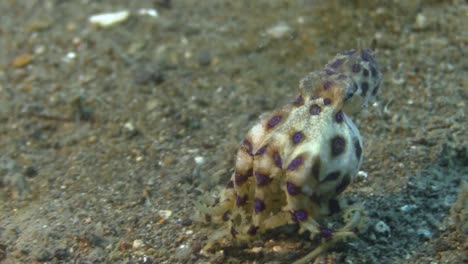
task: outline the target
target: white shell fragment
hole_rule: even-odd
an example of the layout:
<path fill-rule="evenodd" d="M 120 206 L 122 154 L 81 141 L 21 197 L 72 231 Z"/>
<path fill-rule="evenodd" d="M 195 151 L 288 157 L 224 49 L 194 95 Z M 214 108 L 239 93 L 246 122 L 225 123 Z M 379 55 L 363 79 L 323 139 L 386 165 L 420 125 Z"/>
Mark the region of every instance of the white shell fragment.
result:
<path fill-rule="evenodd" d="M 135 131 L 135 127 L 134 126 L 131 122 L 126 122 L 128 123 L 125 123 L 123 127 L 130 132 L 134 132 Z"/>
<path fill-rule="evenodd" d="M 158 10 L 152 9 L 139 9 L 138 12 L 139 15 L 147 15 L 153 17 L 158 17 L 159 15 L 157 11 Z"/>
<path fill-rule="evenodd" d="M 89 22 L 94 25 L 102 27 L 108 27 L 124 21 L 129 17 L 129 11 L 125 10 L 113 13 L 106 13 L 96 14 L 89 17 Z"/>
<path fill-rule="evenodd" d="M 418 208 L 417 207 L 416 205 L 405 205 L 401 207 L 400 206 L 400 210 L 403 212 L 408 213 L 413 211 Z"/>
<path fill-rule="evenodd" d="M 378 221 L 374 227 L 375 231 L 380 234 L 387 236 L 389 236 L 391 231 L 390 227 L 384 222 L 383 221 Z"/>
<path fill-rule="evenodd" d="M 277 39 L 281 38 L 291 31 L 291 30 L 290 26 L 286 23 L 285 22 L 281 22 L 276 25 L 270 28 L 265 32 L 272 37 Z"/>
<path fill-rule="evenodd" d="M 360 180 L 366 180 L 368 177 L 368 173 L 364 171 L 358 171 L 358 172 L 356 176 L 357 179 Z"/>
<path fill-rule="evenodd" d="M 205 160 L 204 157 L 200 156 L 196 156 L 195 158 L 194 156 L 194 160 L 197 165 L 201 165 L 203 164 Z"/>
<path fill-rule="evenodd" d="M 160 217 L 164 219 L 165 220 L 169 219 L 171 216 L 172 215 L 172 211 L 168 210 L 160 210 L 159 213 Z"/>
<path fill-rule="evenodd" d="M 132 244 L 132 248 L 135 249 L 140 249 L 144 247 L 145 246 L 145 242 L 144 244 L 143 240 L 142 240 L 136 239 L 138 240 L 134 240 Z"/>

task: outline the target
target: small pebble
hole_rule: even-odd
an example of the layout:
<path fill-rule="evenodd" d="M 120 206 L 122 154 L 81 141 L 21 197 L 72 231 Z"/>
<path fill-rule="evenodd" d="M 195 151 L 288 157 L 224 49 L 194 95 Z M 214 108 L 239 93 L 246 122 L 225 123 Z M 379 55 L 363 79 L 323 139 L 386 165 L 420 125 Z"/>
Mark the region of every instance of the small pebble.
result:
<path fill-rule="evenodd" d="M 200 52 L 198 56 L 198 64 L 201 66 L 209 66 L 211 64 L 212 58 L 210 51 L 204 50 Z"/>
<path fill-rule="evenodd" d="M 188 260 L 192 252 L 192 250 L 189 246 L 185 245 L 181 245 L 176 249 L 174 257 L 181 261 Z"/>
<path fill-rule="evenodd" d="M 204 157 L 200 156 L 198 156 L 194 158 L 195 163 L 198 165 L 202 165 L 204 162 Z"/>
<path fill-rule="evenodd" d="M 194 243 L 193 241 L 192 248 L 192 252 L 194 253 L 196 253 L 201 252 L 199 251 L 203 248 L 202 243 L 201 243 L 197 241 L 195 241 Z"/>
<path fill-rule="evenodd" d="M 172 211 L 168 210 L 160 210 L 159 213 L 160 217 L 164 219 L 165 220 L 169 219 L 171 216 L 172 215 Z"/>
<path fill-rule="evenodd" d="M 358 171 L 357 176 L 356 174 L 356 179 L 362 181 L 367 179 L 368 177 L 368 173 L 364 171 Z"/>
<path fill-rule="evenodd" d="M 32 177 L 37 176 L 38 172 L 37 168 L 34 166 L 28 166 L 25 170 L 24 175 L 28 177 Z"/>
<path fill-rule="evenodd" d="M 76 54 L 75 52 L 68 52 L 66 55 L 66 60 L 70 61 L 75 59 L 77 55 Z"/>
<path fill-rule="evenodd" d="M 12 66 L 16 68 L 20 68 L 24 67 L 30 63 L 32 61 L 33 57 L 31 54 L 24 54 L 17 56 L 12 62 Z"/>
<path fill-rule="evenodd" d="M 156 183 L 156 178 L 154 177 L 150 177 L 152 178 L 148 179 L 147 185 L 152 186 Z"/>
<path fill-rule="evenodd" d="M 93 135 L 88 138 L 88 142 L 89 144 L 93 144 L 97 142 L 97 137 L 94 135 Z"/>
<path fill-rule="evenodd" d="M 419 236 L 426 239 L 431 239 L 432 237 L 432 233 L 431 231 L 427 229 L 421 228 L 422 229 L 418 229 L 417 232 L 418 236 Z"/>
<path fill-rule="evenodd" d="M 89 21 L 91 24 L 105 28 L 105 27 L 109 27 L 124 21 L 129 17 L 129 12 L 125 10 L 113 13 L 106 13 L 96 14 L 89 17 Z"/>
<path fill-rule="evenodd" d="M 45 249 L 41 249 L 35 254 L 36 256 L 36 260 L 40 262 L 43 262 L 50 261 L 52 258 L 51 254 L 46 250 Z"/>
<path fill-rule="evenodd" d="M 155 0 L 157 1 L 152 1 L 157 5 L 163 8 L 167 8 L 168 9 L 172 7 L 172 3 L 171 0 Z"/>
<path fill-rule="evenodd" d="M 171 156 L 165 156 L 162 161 L 159 162 L 159 165 L 162 166 L 166 167 L 169 166 L 175 162 L 175 157 Z"/>
<path fill-rule="evenodd" d="M 59 260 L 63 260 L 67 258 L 69 255 L 69 251 L 68 253 L 67 249 L 63 248 L 59 248 L 55 249 L 54 253 L 54 257 Z"/>
<path fill-rule="evenodd" d="M 416 28 L 420 29 L 424 29 L 427 25 L 427 20 L 425 16 L 423 14 L 419 13 L 418 15 L 417 13 L 416 20 L 415 24 Z"/>
<path fill-rule="evenodd" d="M 165 77 L 162 70 L 159 67 L 155 66 L 150 67 L 146 68 L 142 66 L 137 69 L 134 73 L 134 80 L 136 84 L 141 85 L 152 84 L 157 85 L 162 83 L 165 81 Z"/>
<path fill-rule="evenodd" d="M 378 221 L 374 227 L 374 229 L 376 232 L 385 236 L 389 236 L 391 231 L 389 226 L 384 222 L 383 221 Z"/>
<path fill-rule="evenodd" d="M 135 131 L 135 127 L 134 126 L 131 122 L 128 122 L 124 124 L 124 128 L 128 131 L 131 132 Z"/>
<path fill-rule="evenodd" d="M 98 247 L 94 247 L 90 252 L 88 257 L 91 263 L 105 263 L 106 261 L 106 254 L 104 250 L 102 248 Z"/>
<path fill-rule="evenodd" d="M 156 109 L 160 104 L 160 101 L 157 99 L 153 99 L 149 100 L 146 104 L 146 110 L 148 111 L 152 111 Z"/>
<path fill-rule="evenodd" d="M 188 218 L 184 218 L 186 219 L 182 219 L 180 222 L 181 225 L 184 226 L 190 226 L 192 224 L 192 220 Z"/>
<path fill-rule="evenodd" d="M 272 247 L 272 251 L 276 253 L 282 253 L 286 252 L 286 248 L 282 247 L 284 246 L 278 245 L 276 245 Z"/>
<path fill-rule="evenodd" d="M 401 207 L 400 206 L 400 210 L 407 213 L 414 211 L 417 207 L 416 205 L 405 205 Z"/>
<path fill-rule="evenodd" d="M 138 12 L 139 15 L 147 15 L 153 17 L 158 17 L 159 15 L 156 9 L 139 9 Z"/>
<path fill-rule="evenodd" d="M 255 254 L 257 254 L 263 251 L 263 247 L 253 247 L 250 251 Z"/>
<path fill-rule="evenodd" d="M 276 25 L 272 27 L 267 30 L 267 34 L 273 37 L 278 39 L 281 38 L 291 31 L 291 29 L 288 24 L 285 23 L 285 22 L 281 22 Z"/>
<path fill-rule="evenodd" d="M 124 134 L 128 137 L 126 138 L 131 138 L 138 135 L 140 133 L 138 129 L 132 124 L 134 123 L 128 122 L 123 125 L 124 130 Z"/>
<path fill-rule="evenodd" d="M 142 240 L 136 239 L 138 240 L 134 240 L 132 244 L 132 248 L 135 249 L 140 249 L 144 247 L 145 246 L 145 242 L 144 244 L 143 240 Z"/>
<path fill-rule="evenodd" d="M 6 245 L 4 245 L 0 244 L 0 261 L 4 258 L 6 257 Z M 21 254 L 25 255 L 29 255 L 30 254 L 30 250 L 27 246 L 25 247 L 20 249 Z"/>

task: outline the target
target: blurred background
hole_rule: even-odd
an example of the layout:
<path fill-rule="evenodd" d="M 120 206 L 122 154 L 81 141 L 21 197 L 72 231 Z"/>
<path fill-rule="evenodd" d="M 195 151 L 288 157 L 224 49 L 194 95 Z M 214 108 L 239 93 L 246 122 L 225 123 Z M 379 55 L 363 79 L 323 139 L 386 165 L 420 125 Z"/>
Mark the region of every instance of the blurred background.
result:
<path fill-rule="evenodd" d="M 339 245 L 322 257 L 336 263 L 461 263 L 466 260 L 466 194 L 456 203 L 461 184 L 468 172 L 466 103 L 468 96 L 466 48 L 468 41 L 468 6 L 466 1 L 200 1 L 187 0 L 119 1 L 60 0 L 26 1 L 5 0 L 0 2 L 0 182 L 0 262 L 104 263 L 287 263 L 309 252 L 315 246 L 306 235 L 270 234 L 250 245 L 221 247 L 211 256 L 202 256 L 198 252 L 216 227 L 195 222 L 191 217 L 194 213 L 193 201 L 227 182 L 234 166 L 235 153 L 243 136 L 262 113 L 276 109 L 296 99 L 299 80 L 309 72 L 320 68 L 337 53 L 356 47 L 372 47 L 385 77 L 377 103 L 352 117 L 364 140 L 362 179 L 352 185 L 344 194 L 365 205 L 369 218 L 369 228 L 357 239 Z"/>

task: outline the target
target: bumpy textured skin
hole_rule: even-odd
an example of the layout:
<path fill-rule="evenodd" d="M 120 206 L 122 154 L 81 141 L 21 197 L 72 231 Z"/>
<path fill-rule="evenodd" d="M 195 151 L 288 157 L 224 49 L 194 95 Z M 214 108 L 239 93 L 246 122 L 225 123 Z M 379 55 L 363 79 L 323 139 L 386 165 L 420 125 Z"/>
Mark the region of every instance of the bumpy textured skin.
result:
<path fill-rule="evenodd" d="M 354 123 L 343 111 L 343 107 L 357 95 L 361 97 L 364 105 L 374 100 L 380 86 L 382 75 L 371 51 L 367 49 L 345 51 L 339 54 L 328 63 L 323 70 L 311 72 L 300 81 L 300 94 L 295 101 L 272 113 L 265 115 L 249 130 L 238 151 L 234 173 L 221 195 L 220 200 L 213 206 L 200 208 L 208 220 L 226 222 L 228 226 L 224 228 L 222 236 L 231 236 L 238 239 L 247 239 L 257 234 L 282 225 L 296 223 L 300 225 L 302 231 L 308 230 L 312 237 L 318 234 L 331 235 L 331 231 L 323 230 L 316 221 L 323 216 L 333 214 L 341 208 L 337 197 L 350 183 L 359 170 L 362 160 L 362 139 Z"/>

